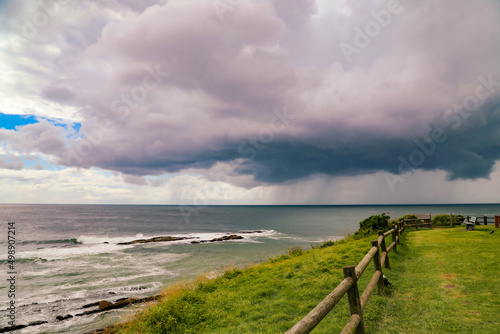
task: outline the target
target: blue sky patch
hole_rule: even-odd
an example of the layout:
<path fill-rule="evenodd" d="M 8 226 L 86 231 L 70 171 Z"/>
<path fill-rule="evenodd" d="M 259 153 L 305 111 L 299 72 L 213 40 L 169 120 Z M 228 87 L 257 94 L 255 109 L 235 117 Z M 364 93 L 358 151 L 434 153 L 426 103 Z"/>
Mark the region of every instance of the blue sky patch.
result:
<path fill-rule="evenodd" d="M 17 115 L 0 113 L 0 127 L 9 130 L 16 130 L 16 127 L 31 124 L 38 123 L 42 119 L 46 120 L 55 126 L 59 126 L 64 128 L 68 128 L 68 124 L 60 120 L 62 119 L 52 119 L 44 117 L 32 115 Z M 77 133 L 81 130 L 81 123 L 76 122 L 71 124 L 71 128 Z"/>
<path fill-rule="evenodd" d="M 34 159 L 33 157 L 29 158 L 30 159 L 23 158 L 24 168 L 27 169 L 41 169 L 45 170 L 58 171 L 67 169 L 67 167 L 58 165 L 54 165 L 52 164 L 48 161 L 42 158 L 38 158 Z"/>
<path fill-rule="evenodd" d="M 31 115 L 15 115 L 0 113 L 0 128 L 4 128 L 10 130 L 15 130 L 16 126 L 22 126 L 24 125 L 38 123 L 39 121 L 35 116 Z"/>

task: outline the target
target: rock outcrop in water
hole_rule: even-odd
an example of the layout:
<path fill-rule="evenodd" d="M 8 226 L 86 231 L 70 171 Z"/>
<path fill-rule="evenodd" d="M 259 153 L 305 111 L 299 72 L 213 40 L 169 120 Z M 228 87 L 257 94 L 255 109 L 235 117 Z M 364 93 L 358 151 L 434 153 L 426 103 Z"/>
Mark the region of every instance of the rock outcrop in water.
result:
<path fill-rule="evenodd" d="M 161 294 L 142 298 L 125 298 L 119 299 L 114 302 L 105 301 L 105 300 L 96 302 L 89 304 L 83 305 L 81 309 L 90 308 L 97 308 L 92 310 L 87 311 L 73 315 L 69 314 L 62 316 L 57 316 L 55 319 L 58 321 L 63 321 L 74 317 L 74 316 L 78 317 L 107 311 L 122 308 L 134 304 L 140 304 L 159 300 L 161 298 Z M 48 323 L 47 321 L 36 321 L 28 324 L 24 324 L 0 328 L 0 333 L 4 333 L 22 329 L 27 327 L 40 325 Z"/>
<path fill-rule="evenodd" d="M 217 242 L 231 240 L 235 240 L 244 239 L 242 236 L 233 234 L 233 235 L 224 236 L 219 238 L 215 238 L 211 240 L 192 241 L 191 243 L 194 244 L 204 243 L 213 242 Z"/>
<path fill-rule="evenodd" d="M 81 313 L 75 314 L 75 316 L 83 316 L 103 312 L 110 310 L 122 308 L 132 304 L 145 303 L 155 301 L 161 298 L 161 294 L 142 298 L 126 298 L 120 299 L 114 303 L 106 301 L 101 301 L 94 303 L 86 305 L 85 304 L 83 308 L 93 307 L 97 307 L 97 309 L 92 310 Z"/>
<path fill-rule="evenodd" d="M 191 239 L 192 238 L 182 237 L 162 236 L 160 237 L 155 237 L 148 239 L 141 239 L 135 240 L 128 242 L 122 242 L 117 244 L 119 245 L 123 245 L 138 244 L 142 243 L 161 242 L 176 241 L 180 240 Z"/>
<path fill-rule="evenodd" d="M 164 236 L 159 237 L 155 237 L 148 239 L 139 239 L 127 242 L 118 243 L 118 245 L 125 245 L 138 244 L 156 242 L 163 242 L 183 240 L 190 239 L 194 239 L 191 237 L 180 237 Z M 213 242 L 217 242 L 230 240 L 234 240 L 245 239 L 241 236 L 236 234 L 232 234 L 209 240 L 194 240 L 190 243 L 195 244 Z M 245 231 L 237 232 L 242 234 L 257 233 L 262 233 L 263 231 L 258 230 L 256 231 Z"/>
<path fill-rule="evenodd" d="M 47 321 L 36 321 L 38 322 L 33 322 L 26 325 L 17 325 L 0 328 L 0 333 L 3 333 L 21 329 L 28 327 L 35 326 L 47 323 Z"/>

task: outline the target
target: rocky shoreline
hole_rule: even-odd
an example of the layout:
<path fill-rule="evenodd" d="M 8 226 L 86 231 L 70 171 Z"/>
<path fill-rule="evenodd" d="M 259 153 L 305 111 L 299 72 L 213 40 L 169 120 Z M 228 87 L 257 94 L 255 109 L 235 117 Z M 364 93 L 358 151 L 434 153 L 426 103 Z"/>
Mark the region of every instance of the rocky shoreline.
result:
<path fill-rule="evenodd" d="M 198 239 L 193 237 L 183 237 L 163 236 L 158 237 L 154 237 L 149 239 L 139 239 L 126 242 L 121 242 L 117 245 L 126 245 L 147 243 L 158 242 L 165 242 L 185 240 L 194 239 Z M 193 244 L 208 243 L 224 241 L 232 240 L 236 240 L 245 239 L 239 234 L 262 233 L 265 231 L 259 230 L 254 230 L 252 231 L 243 231 L 237 232 L 238 234 L 229 234 L 221 237 L 208 240 L 194 240 L 190 242 Z"/>
<path fill-rule="evenodd" d="M 103 300 L 88 304 L 82 306 L 79 310 L 86 309 L 90 309 L 90 310 L 74 314 L 59 315 L 55 317 L 56 322 L 63 321 L 75 317 L 79 317 L 108 311 L 125 307 L 131 305 L 157 301 L 161 298 L 161 294 L 142 298 L 123 298 L 116 300 L 113 302 Z M 265 231 L 259 230 L 255 230 L 253 231 L 243 231 L 237 232 L 238 234 L 230 234 L 209 240 L 195 240 L 191 241 L 191 244 L 195 244 L 210 243 L 244 239 L 244 237 L 239 234 L 262 233 Z M 118 245 L 126 245 L 147 243 L 156 242 L 166 242 L 192 239 L 196 238 L 185 237 L 159 236 L 148 239 L 140 239 L 118 243 Z M 5 333 L 25 328 L 50 323 L 47 321 L 36 321 L 30 323 L 4 327 L 0 328 L 0 333 Z M 111 328 L 103 328 L 87 334 L 102 333 L 112 333 Z"/>
<path fill-rule="evenodd" d="M 138 244 L 142 243 L 161 242 L 176 241 L 180 240 L 191 239 L 192 238 L 182 237 L 160 236 L 162 237 L 155 237 L 148 239 L 139 239 L 128 242 L 123 242 L 116 244 L 119 245 L 123 245 Z"/>

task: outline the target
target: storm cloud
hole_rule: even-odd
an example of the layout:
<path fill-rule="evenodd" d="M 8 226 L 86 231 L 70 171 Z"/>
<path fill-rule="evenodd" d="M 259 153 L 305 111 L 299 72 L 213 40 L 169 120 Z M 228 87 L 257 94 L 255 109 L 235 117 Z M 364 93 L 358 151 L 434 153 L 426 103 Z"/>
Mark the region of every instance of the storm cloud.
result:
<path fill-rule="evenodd" d="M 10 18 L 0 26 L 10 44 L 3 45 L 2 54 L 10 74 L 0 81 L 6 88 L 2 93 L 1 112 L 53 116 L 82 124 L 76 132 L 45 121 L 19 127 L 17 131 L 1 130 L 0 137 L 8 149 L 25 154 L 41 153 L 50 157 L 52 163 L 63 166 L 87 168 L 95 167 L 123 173 L 128 183 L 145 184 L 142 176 L 195 171 L 207 174 L 222 163 L 226 167 L 227 181 L 239 184 L 240 177 L 250 177 L 253 181 L 242 186 L 252 187 L 261 184 L 284 184 L 316 175 L 351 176 L 384 172 L 397 184 L 403 175 L 419 170 L 446 171 L 449 180 L 487 178 L 500 156 L 500 4 L 493 0 L 466 1 L 323 1 L 301 0 L 229 1 L 172 0 L 168 1 L 46 2 L 47 7 L 6 2 L 3 15 Z M 44 12 L 47 23 L 41 21 Z"/>

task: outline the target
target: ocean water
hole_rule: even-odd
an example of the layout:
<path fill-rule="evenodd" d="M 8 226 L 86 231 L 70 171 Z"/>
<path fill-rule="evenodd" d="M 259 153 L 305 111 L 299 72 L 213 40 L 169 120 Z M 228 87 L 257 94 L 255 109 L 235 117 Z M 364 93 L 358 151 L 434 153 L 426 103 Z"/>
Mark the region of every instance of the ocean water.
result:
<path fill-rule="evenodd" d="M 8 246 L 7 238 L 9 222 L 15 222 L 16 256 L 15 268 L 16 274 L 15 292 L 16 324 L 26 324 L 37 321 L 45 321 L 49 323 L 16 331 L 12 333 L 84 333 L 122 320 L 138 307 L 135 307 L 56 321 L 55 317 L 84 312 L 83 305 L 102 300 L 112 301 L 128 297 L 138 298 L 156 294 L 171 283 L 194 278 L 203 273 L 216 274 L 223 266 L 239 266 L 262 261 L 285 252 L 290 246 L 308 248 L 323 241 L 340 238 L 357 230 L 359 221 L 371 215 L 385 212 L 396 218 L 408 213 L 459 213 L 473 216 L 500 215 L 500 204 L 391 206 L 211 206 L 206 207 L 129 205 L 25 205 L 1 204 L 0 217 L 3 229 L 0 240 L 1 279 L 0 284 L 0 327 L 8 326 L 9 285 Z M 175 236 L 189 238 L 179 241 L 124 245 L 118 243 L 156 236 Z M 240 234 L 244 239 L 214 243 L 191 244 L 195 240 L 210 240 L 229 234 Z"/>

